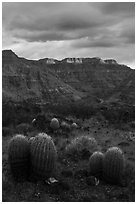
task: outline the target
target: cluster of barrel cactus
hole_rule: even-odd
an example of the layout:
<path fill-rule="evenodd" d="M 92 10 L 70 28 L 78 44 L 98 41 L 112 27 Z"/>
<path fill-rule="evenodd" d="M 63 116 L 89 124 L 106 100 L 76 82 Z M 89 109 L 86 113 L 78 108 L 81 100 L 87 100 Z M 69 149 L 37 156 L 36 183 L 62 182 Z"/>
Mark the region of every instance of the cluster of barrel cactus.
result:
<path fill-rule="evenodd" d="M 34 137 L 32 137 L 28 140 L 25 136 L 20 134 L 15 136 L 10 140 L 8 152 L 9 163 L 13 174 L 16 177 L 27 177 L 30 170 L 36 177 L 44 179 L 54 176 L 54 174 L 56 167 L 57 153 L 56 148 L 53 141 L 51 137 L 45 133 L 40 133 Z M 117 147 L 112 147 L 107 150 L 104 154 L 101 152 L 99 150 L 97 142 L 94 138 L 89 135 L 85 135 L 78 137 L 74 138 L 68 146 L 66 146 L 66 153 L 72 155 L 73 157 L 77 155 L 81 155 L 85 154 L 85 151 L 90 153 L 89 164 L 90 173 L 96 177 L 103 178 L 107 181 L 113 183 L 119 183 L 122 177 L 124 171 L 125 165 L 125 160 L 124 155 L 121 149 Z M 56 118 L 52 118 L 50 126 L 56 131 L 59 127 L 59 122 Z M 63 128 L 68 128 L 66 123 L 62 121 L 61 126 Z M 72 123 L 73 128 L 77 128 L 77 123 Z"/>
<path fill-rule="evenodd" d="M 108 149 L 105 154 L 104 154 L 100 152 L 94 152 L 91 156 L 89 160 L 89 166 L 91 174 L 100 177 L 98 176 L 102 176 L 107 182 L 112 183 L 120 183 L 122 178 L 122 176 L 124 172 L 125 164 L 125 160 L 124 155 L 121 149 L 117 147 L 112 147 Z"/>
<path fill-rule="evenodd" d="M 56 118 L 52 118 L 51 123 L 50 121 L 50 126 L 52 130 L 56 130 L 60 128 L 60 126 L 63 130 L 68 131 L 73 130 L 78 128 L 78 126 L 74 121 L 70 126 L 70 124 L 64 121 L 60 122 L 62 123 L 60 124 L 58 119 Z"/>
<path fill-rule="evenodd" d="M 52 138 L 45 133 L 39 133 L 37 136 L 33 137 L 28 140 L 24 135 L 19 134 L 13 137 L 10 142 L 9 144 L 8 153 L 9 162 L 13 175 L 20 177 L 28 176 L 28 171 L 29 173 L 30 169 L 34 172 L 33 173 L 39 177 L 44 178 L 51 176 L 54 172 L 54 171 L 56 164 L 57 151 L 53 141 Z M 51 121 L 50 126 L 53 130 L 57 130 L 60 126 L 59 122 L 57 118 L 53 118 Z M 62 122 L 61 127 L 70 130 L 70 125 L 64 122 Z M 77 125 L 75 123 L 71 125 L 75 129 Z"/>
<path fill-rule="evenodd" d="M 28 140 L 25 136 L 21 135 L 17 135 L 12 138 L 9 144 L 8 153 L 9 162 L 11 169 L 12 172 L 15 177 L 21 178 L 23 176 L 27 177 L 30 170 L 31 169 L 35 176 L 41 178 L 46 178 L 52 176 L 53 173 L 56 165 L 56 159 L 57 155 L 56 148 L 53 141 L 51 137 L 44 133 L 39 133 L 36 137 L 32 137 L 28 142 Z"/>

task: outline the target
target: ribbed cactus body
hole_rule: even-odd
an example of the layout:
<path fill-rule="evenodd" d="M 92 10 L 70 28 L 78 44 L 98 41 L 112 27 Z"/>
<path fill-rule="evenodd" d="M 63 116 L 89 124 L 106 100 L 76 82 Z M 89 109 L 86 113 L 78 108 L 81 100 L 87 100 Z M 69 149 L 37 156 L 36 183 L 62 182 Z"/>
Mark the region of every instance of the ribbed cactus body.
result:
<path fill-rule="evenodd" d="M 10 141 L 8 151 L 8 156 L 9 162 L 11 169 L 12 172 L 14 176 L 19 178 L 24 177 L 22 178 L 27 177 L 29 170 L 29 157 L 30 153 L 29 148 L 29 143 L 26 137 L 22 135 L 15 135 Z"/>
<path fill-rule="evenodd" d="M 53 118 L 50 123 L 50 127 L 54 130 L 60 129 L 58 128 L 60 127 L 59 122 L 57 118 Z"/>
<path fill-rule="evenodd" d="M 104 158 L 103 167 L 103 176 L 106 181 L 113 183 L 119 183 L 121 180 L 124 170 L 125 164 L 125 160 L 124 155 L 121 149 L 117 147 L 113 147 L 109 148 L 105 154 Z"/>
<path fill-rule="evenodd" d="M 53 141 L 51 137 L 44 133 L 39 133 L 36 137 L 31 140 L 30 145 L 30 149 L 31 167 L 33 172 L 36 177 L 44 179 L 50 177 L 54 172 L 56 165 L 56 160 L 57 154 L 55 146 Z"/>
<path fill-rule="evenodd" d="M 90 156 L 89 161 L 89 169 L 91 174 L 97 177 L 101 177 L 102 173 L 103 167 L 104 154 L 102 152 L 96 151 L 98 152 L 95 152 Z"/>

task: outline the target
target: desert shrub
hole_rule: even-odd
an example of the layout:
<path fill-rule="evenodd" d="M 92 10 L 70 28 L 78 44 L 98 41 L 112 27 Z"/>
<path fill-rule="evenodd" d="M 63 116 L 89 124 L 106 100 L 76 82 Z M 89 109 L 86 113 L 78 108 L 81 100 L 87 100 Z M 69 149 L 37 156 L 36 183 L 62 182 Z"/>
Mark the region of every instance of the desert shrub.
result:
<path fill-rule="evenodd" d="M 62 121 L 61 125 L 60 125 L 63 131 L 70 132 L 71 128 L 71 127 L 67 122 L 63 121 Z"/>
<path fill-rule="evenodd" d="M 15 113 L 14 109 L 15 111 L 14 106 L 14 104 L 9 102 L 10 103 L 3 103 L 2 106 L 2 125 L 3 127 L 6 126 L 10 126 L 8 125 L 14 123 L 16 117 Z"/>
<path fill-rule="evenodd" d="M 93 105 L 86 102 L 81 102 L 82 101 L 78 102 L 63 103 L 55 104 L 50 104 L 44 107 L 43 109 L 47 109 L 51 111 L 52 113 L 57 114 L 61 114 L 66 116 L 67 115 L 71 115 L 77 118 L 90 118 L 91 116 L 96 114 L 96 109 Z"/>
<path fill-rule="evenodd" d="M 73 159 L 78 159 L 80 158 L 85 159 L 89 159 L 89 156 L 95 151 L 99 149 L 99 147 L 96 140 L 92 137 L 88 135 L 88 136 L 86 135 L 82 135 L 84 136 L 79 136 L 71 140 L 73 141 L 69 142 L 71 143 L 67 145 L 65 151 L 66 149 L 66 154 Z"/>
<path fill-rule="evenodd" d="M 78 103 L 71 104 L 70 109 L 72 110 L 70 110 L 72 114 L 78 118 L 83 118 L 81 119 L 89 118 L 93 115 L 97 114 L 96 113 L 96 109 L 92 104 L 80 102 L 76 102 Z"/>
<path fill-rule="evenodd" d="M 40 105 L 35 103 L 31 103 L 30 101 L 23 101 L 19 103 L 17 103 L 10 101 L 7 102 L 3 101 L 2 104 L 2 125 L 4 126 L 8 126 L 12 124 L 12 125 L 16 126 L 21 123 L 30 123 L 35 116 L 39 113 L 41 112 L 41 107 Z"/>
<path fill-rule="evenodd" d="M 16 120 L 16 124 L 25 123 L 29 123 L 31 120 L 32 115 L 31 117 L 31 112 L 29 108 L 29 107 L 24 106 L 24 104 L 20 104 L 16 106 L 15 107 Z"/>
<path fill-rule="evenodd" d="M 28 134 L 26 133 L 32 131 L 33 128 L 30 124 L 26 123 L 22 123 L 18 125 L 17 125 L 16 129 L 18 133 L 24 134 Z"/>
<path fill-rule="evenodd" d="M 135 121 L 131 121 L 129 124 L 131 128 L 135 128 Z"/>
<path fill-rule="evenodd" d="M 102 109 L 102 113 L 105 118 L 111 123 L 113 124 L 122 123 L 127 123 L 131 121 L 134 121 L 135 119 L 135 110 L 134 106 L 131 106 L 131 107 L 124 105 L 126 106 L 122 105 L 124 106 L 119 105 L 118 107 L 118 105 L 116 106 L 117 105 L 113 106 L 109 107 L 109 105 L 106 109 L 104 108 L 100 108 Z"/>
<path fill-rule="evenodd" d="M 31 120 L 32 115 L 29 107 L 23 105 L 25 104 L 22 103 L 18 104 L 11 102 L 7 102 L 9 103 L 3 103 L 2 106 L 2 125 L 5 126 L 9 126 L 11 124 L 15 126 L 20 123 L 25 123 L 23 122 L 27 123 L 28 121 L 28 124 Z"/>
<path fill-rule="evenodd" d="M 135 182 L 135 170 L 134 166 L 127 162 L 126 161 L 125 171 L 123 177 L 124 181 L 126 181 L 126 184 L 130 186 L 132 186 L 134 188 L 135 188 L 135 184 L 134 187 L 132 185 L 132 182 Z"/>
<path fill-rule="evenodd" d="M 10 134 L 10 137 L 13 133 L 13 130 L 11 128 L 7 127 L 2 127 L 2 136 L 9 136 Z"/>

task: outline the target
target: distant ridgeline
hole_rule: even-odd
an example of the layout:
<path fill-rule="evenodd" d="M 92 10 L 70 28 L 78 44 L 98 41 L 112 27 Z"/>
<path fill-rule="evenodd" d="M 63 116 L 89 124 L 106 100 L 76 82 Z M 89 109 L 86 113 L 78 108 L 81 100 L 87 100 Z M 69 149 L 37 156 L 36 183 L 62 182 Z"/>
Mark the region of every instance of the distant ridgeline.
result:
<path fill-rule="evenodd" d="M 66 58 L 61 60 L 57 60 L 52 58 L 46 58 L 38 60 L 34 60 L 35 62 L 38 61 L 36 62 L 41 62 L 43 61 L 48 64 L 52 64 L 65 63 L 73 63 L 80 64 L 84 63 L 99 64 L 118 64 L 116 60 L 112 59 L 108 59 L 104 60 L 98 57 L 95 57 L 91 58 Z M 18 61 L 18 59 L 22 59 L 22 60 L 25 58 L 21 58 L 16 55 L 12 50 L 3 50 L 2 53 L 2 57 L 3 63 L 7 63 L 13 61 Z M 30 61 L 34 61 L 32 60 L 27 60 Z"/>
<path fill-rule="evenodd" d="M 117 64 L 116 60 L 111 59 L 103 60 L 101 58 L 95 57 L 93 58 L 65 58 L 65 59 L 58 61 L 60 60 L 56 60 L 52 58 L 47 58 L 39 60 L 41 62 L 43 61 L 48 64 L 52 64 L 65 63 L 79 64 L 86 63 L 97 64 L 95 63 L 102 64 Z"/>

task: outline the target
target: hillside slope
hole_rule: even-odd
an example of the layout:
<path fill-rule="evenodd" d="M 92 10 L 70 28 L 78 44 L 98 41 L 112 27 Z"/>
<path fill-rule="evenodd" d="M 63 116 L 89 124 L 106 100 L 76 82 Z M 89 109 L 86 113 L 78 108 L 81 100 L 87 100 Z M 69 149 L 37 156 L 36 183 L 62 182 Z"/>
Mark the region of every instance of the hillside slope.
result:
<path fill-rule="evenodd" d="M 127 66 L 118 64 L 115 60 L 111 59 L 103 60 L 97 57 L 91 58 L 66 58 L 62 60 L 57 60 L 48 58 L 37 60 L 27 60 L 27 59 L 18 57 L 15 53 L 10 50 L 5 50 L 2 52 L 3 90 L 3 100 L 9 100 L 16 101 L 29 100 L 35 103 L 59 103 L 65 101 L 70 102 L 79 101 L 83 98 L 85 102 L 99 103 L 106 100 L 111 102 L 112 101 L 119 100 L 126 103 L 134 104 L 135 96 L 135 75 L 134 71 Z"/>
<path fill-rule="evenodd" d="M 80 91 L 84 92 L 87 96 L 91 97 L 95 96 L 103 99 L 107 98 L 112 95 L 113 91 L 115 92 L 116 89 L 125 81 L 129 84 L 128 80 L 130 80 L 130 72 L 132 76 L 133 74 L 134 76 L 134 71 L 128 67 L 127 66 L 118 64 L 115 60 L 107 60 L 103 61 L 99 58 L 80 58 L 71 58 L 72 62 L 71 63 L 69 58 L 64 59 L 64 60 L 52 63 L 47 63 L 47 59 L 38 60 L 43 67 L 47 66 L 57 74 L 63 81 L 71 86 L 77 90 Z M 133 79 L 132 81 L 133 89 L 132 94 L 134 91 L 134 85 L 135 81 Z"/>
<path fill-rule="evenodd" d="M 3 101 L 9 100 L 13 101 L 18 102 L 25 100 L 29 100 L 35 103 L 37 102 L 46 103 L 57 103 L 61 101 L 66 101 L 68 102 L 77 100 L 81 99 L 84 95 L 67 84 L 66 84 L 61 80 L 47 67 L 43 67 L 39 66 L 34 62 L 32 61 L 19 58 L 11 51 L 4 51 L 3 54 L 2 76 L 3 94 Z"/>

